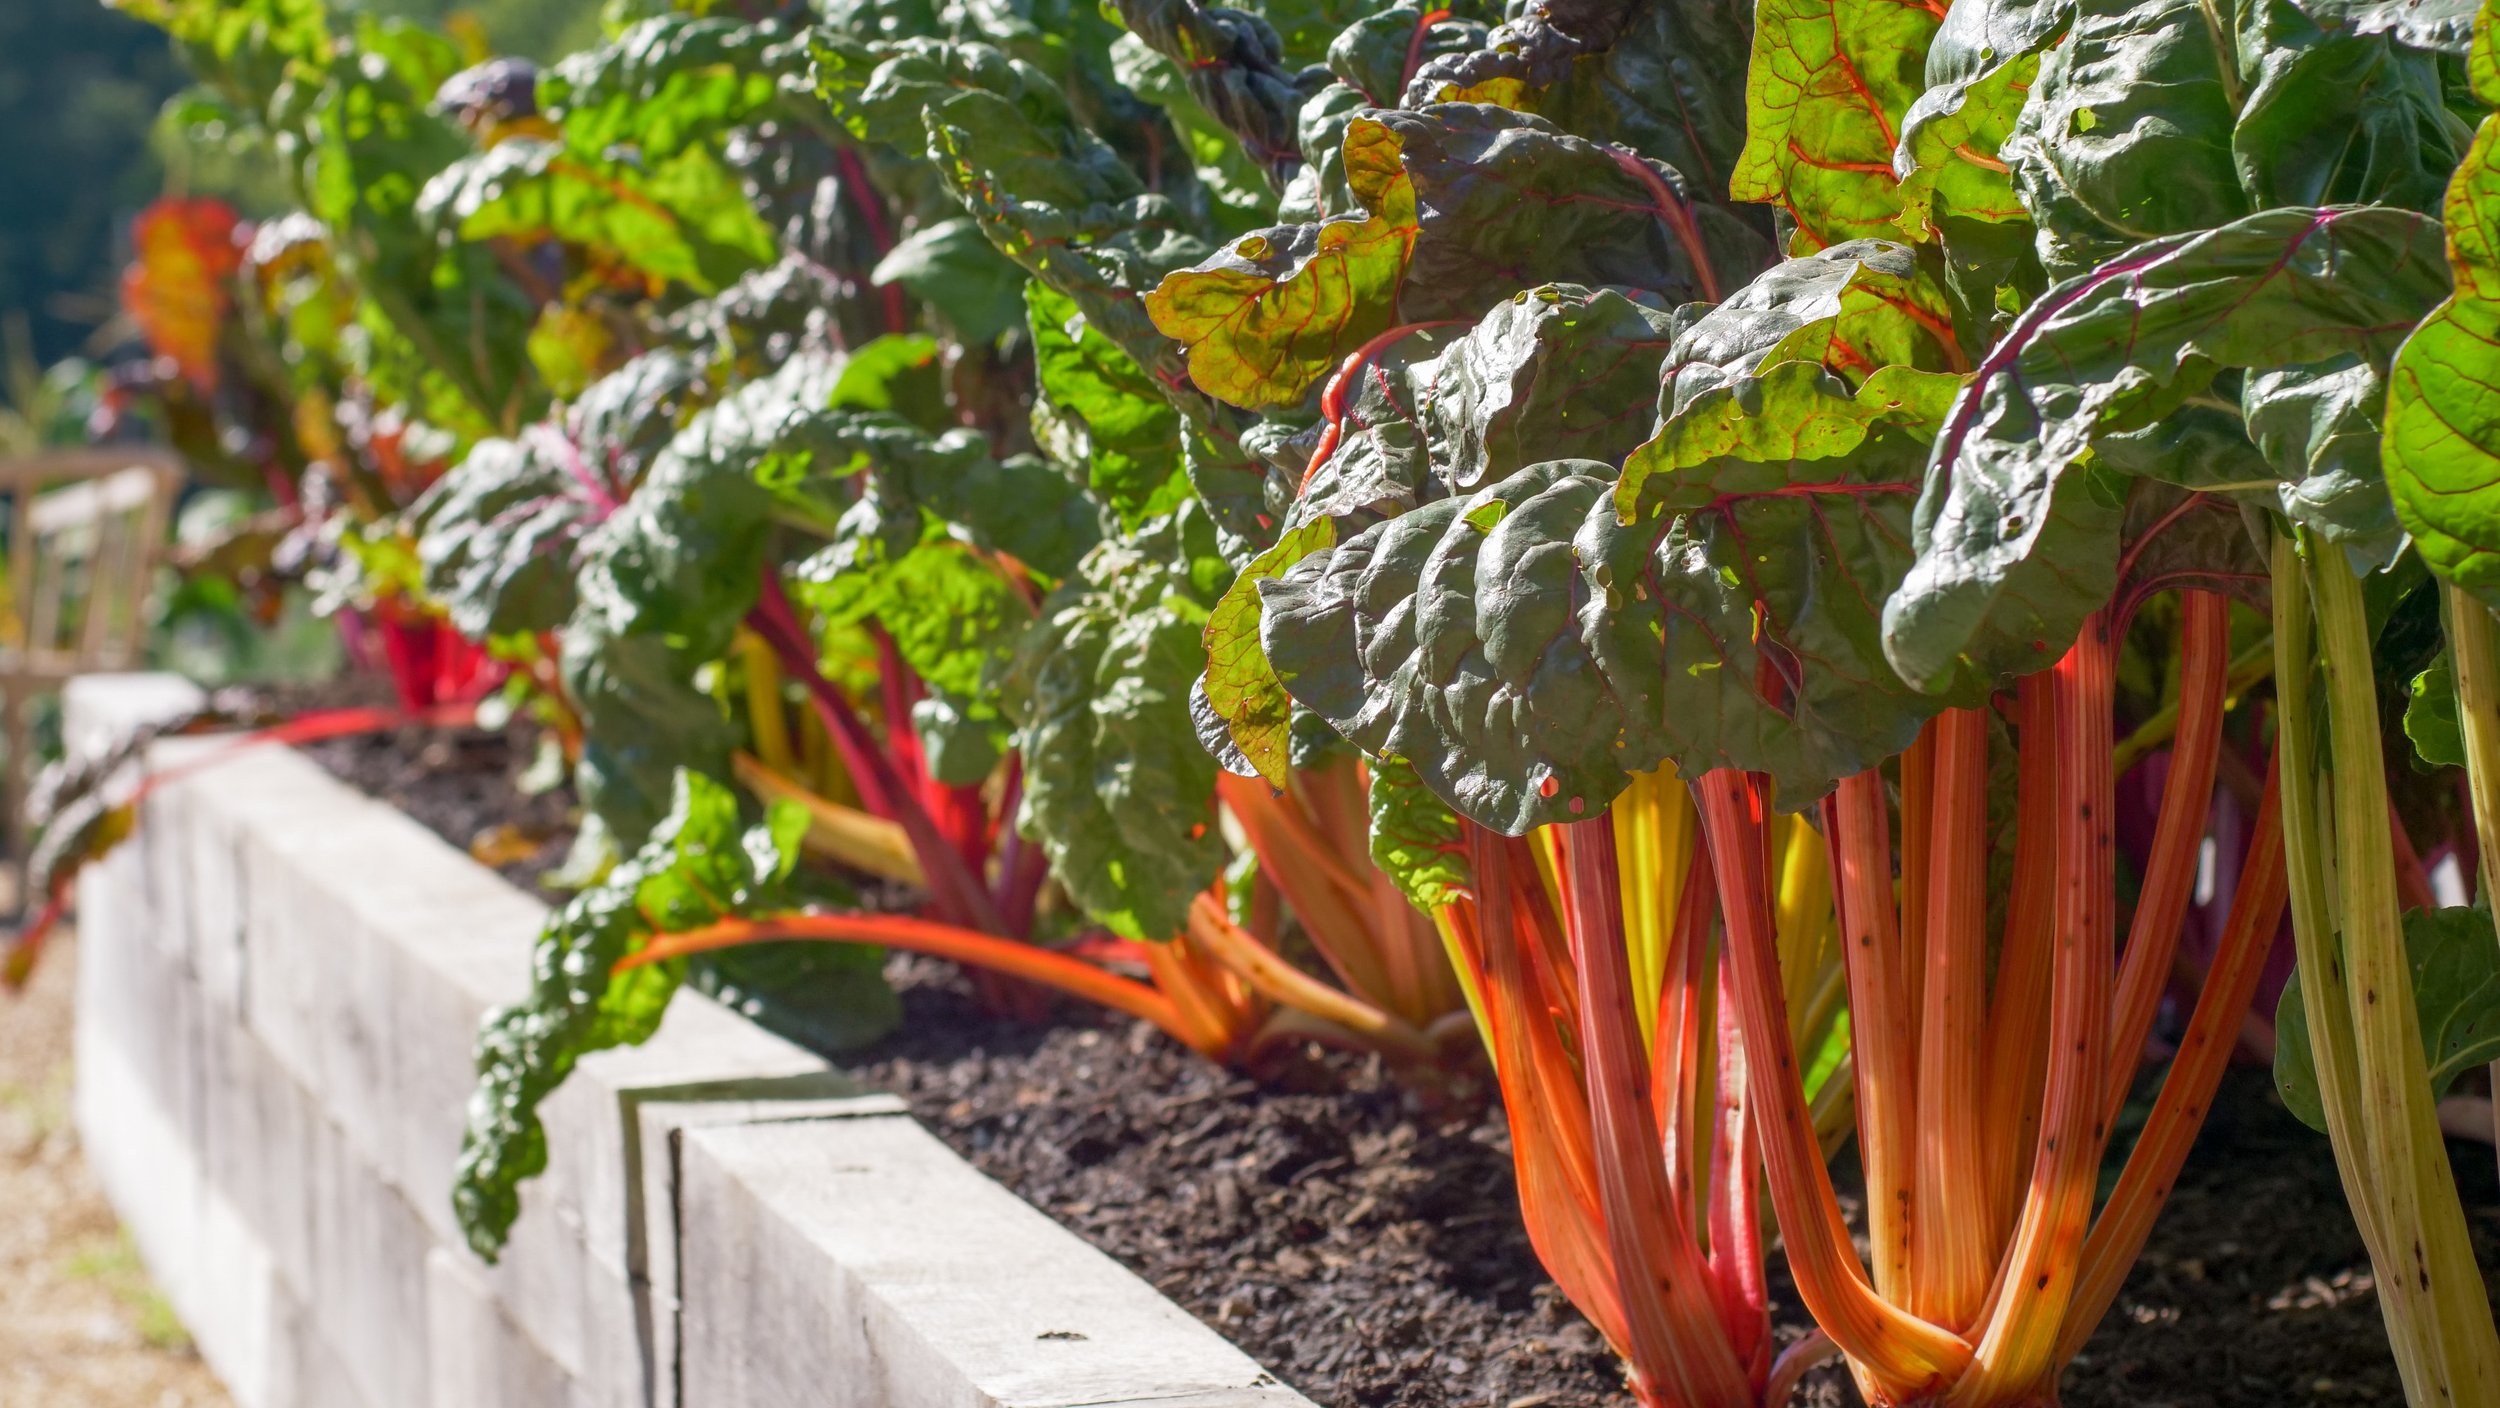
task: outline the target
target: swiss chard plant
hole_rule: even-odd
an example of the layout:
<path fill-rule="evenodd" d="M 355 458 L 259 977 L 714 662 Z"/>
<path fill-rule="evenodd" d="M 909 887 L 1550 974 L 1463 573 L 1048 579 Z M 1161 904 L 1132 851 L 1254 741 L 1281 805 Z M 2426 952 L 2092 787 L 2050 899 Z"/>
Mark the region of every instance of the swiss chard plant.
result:
<path fill-rule="evenodd" d="M 292 398 L 431 448 L 357 520 L 358 570 L 493 647 L 562 739 L 608 869 L 548 926 L 533 995 L 489 1024 L 459 1197 L 475 1245 L 496 1247 L 545 1151 L 534 1108 L 586 1050 L 647 1036 L 683 977 L 739 989 L 738 961 L 803 964 L 837 1041 L 892 1020 L 874 945 L 963 960 L 1002 1011 L 1054 987 L 1147 1020 L 1206 1056 L 1252 1066 L 1280 1044 L 1329 1040 L 1443 1080 L 1480 1044 L 1509 1110 L 1522 1211 L 1541 1257 L 1656 1408 L 1774 1403 L 1833 1353 L 1873 1404 L 2041 1405 L 2110 1306 L 2200 1125 L 2288 911 L 2300 968 L 2278 1020 L 2282 1084 L 2332 1137 L 2413 1400 L 2484 1403 L 2500 1393 L 2500 1354 L 2432 1108 L 2447 1080 L 2500 1052 L 2490 897 L 2500 885 L 2500 226 L 2493 9 L 2369 0 L 1557 0 L 1519 5 L 833 0 L 764 15 L 653 13 L 543 74 L 371 21 L 341 33 L 304 0 L 124 0 L 173 30 L 221 111 L 274 135 L 306 210 L 253 243 Z M 2483 907 L 2437 910 L 2385 767 L 2391 741 L 2466 785 L 2440 847 L 2480 874 Z M 2174 970 L 2203 967 L 2140 1136 L 2100 1182 Z M 1816 1334 L 1775 1354 L 1764 1287 L 1765 1197 Z M 1871 1257 L 1855 1251 L 1825 1154 L 1855 1133 Z M 165 322 L 169 358 L 197 388 L 198 337 Z"/>

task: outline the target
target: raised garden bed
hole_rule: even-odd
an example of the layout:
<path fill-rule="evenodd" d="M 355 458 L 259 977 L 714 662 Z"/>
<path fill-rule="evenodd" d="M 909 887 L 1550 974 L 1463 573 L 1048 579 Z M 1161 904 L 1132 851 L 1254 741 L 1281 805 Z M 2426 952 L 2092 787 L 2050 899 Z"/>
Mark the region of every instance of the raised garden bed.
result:
<path fill-rule="evenodd" d="M 588 1059 L 545 1112 L 552 1157 L 498 1266 L 463 1251 L 447 1198 L 470 1083 L 469 1039 L 487 1008 L 518 993 L 544 907 L 389 807 L 357 794 L 299 755 L 267 747 L 151 796 L 134 839 L 82 878 L 77 1117 L 89 1157 L 167 1296 L 243 1408 L 745 1408 L 806 1402 L 902 1408 L 1154 1403 L 1286 1408 L 1305 1402 L 1238 1349 L 950 1153 L 886 1096 L 869 1093 L 822 1060 L 694 994 L 681 999 L 650 1044 Z M 86 746 L 188 702 L 177 682 L 102 678 L 79 682 L 68 699 L 73 746 Z M 159 744 L 151 761 L 169 764 L 221 745 L 187 739 Z"/>
<path fill-rule="evenodd" d="M 1506 1138 L 1498 1112 L 1464 1105 L 1426 1108 L 1360 1060 L 1315 1057 L 1254 1083 L 1196 1058 L 1139 1024 L 1067 1009 L 1038 1027 L 988 1017 L 948 966 L 901 957 L 892 967 L 908 1018 L 896 1037 L 816 1067 L 895 1095 L 946 1146 L 1231 1339 L 1286 1383 L 1332 1408 L 1627 1404 L 1609 1355 L 1539 1271 L 1511 1202 Z M 2067 1408 L 2163 1403 L 2237 1405 L 2392 1401 L 2399 1392 L 2361 1248 L 2321 1141 L 2284 1115 L 2260 1071 L 2234 1074 L 2119 1305 L 2066 1379 Z M 560 799 L 510 803 L 515 746 L 498 736 L 408 733 L 314 745 L 314 761 L 459 843 L 508 824 L 542 834 L 539 852 L 513 861 L 525 881 L 562 853 Z M 844 1165 L 842 1154 L 798 1143 L 800 1127 L 752 1111 L 771 1128 L 702 1135 L 705 1159 L 719 1145 L 802 1190 Z M 2500 1265 L 2500 1196 L 2488 1157 L 2460 1149 L 2458 1163 L 2485 1265 Z M 607 1099 L 671 1062 L 674 1030 L 653 1048 L 595 1058 L 584 1070 Z M 530 1227 L 563 1220 L 580 1150 L 562 1143 L 513 1256 L 532 1256 Z M 697 999 L 685 998 L 698 1016 L 781 1060 L 817 1063 Z M 229 792 L 274 769 L 303 785 L 301 764 L 279 757 L 237 764 L 214 785 Z M 1814 1377 L 1799 1401 L 1828 1406 L 1856 1401 L 1837 1373 Z M 740 1241 L 787 1235 L 769 1222 L 735 1221 Z M 436 1248 L 440 1276 L 452 1277 L 466 1255 Z M 1803 1318 L 1781 1286 L 1785 1333 L 1797 1333 Z M 515 927 L 499 941 L 517 956 L 529 934 Z M 410 1175 L 429 1190 L 445 1176 L 438 1168 Z M 175 842 L 161 833 L 136 849 L 162 852 Z M 109 933 L 118 900 L 99 904 Z M 785 1320 L 789 1336 L 825 1335 Z"/>

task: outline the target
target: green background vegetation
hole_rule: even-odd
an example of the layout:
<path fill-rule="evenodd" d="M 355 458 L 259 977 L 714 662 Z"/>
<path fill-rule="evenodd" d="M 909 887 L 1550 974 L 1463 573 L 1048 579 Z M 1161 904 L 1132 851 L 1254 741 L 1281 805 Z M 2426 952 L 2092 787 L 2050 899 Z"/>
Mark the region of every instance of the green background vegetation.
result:
<path fill-rule="evenodd" d="M 12 135 L 0 148 L 0 332 L 10 374 L 0 396 L 21 405 L 31 388 L 30 370 L 68 356 L 103 352 L 118 338 L 112 319 L 116 278 L 129 253 L 128 221 L 167 185 L 234 197 L 247 210 L 267 203 L 257 193 L 269 187 L 250 156 L 187 150 L 161 133 L 160 109 L 186 82 L 160 31 L 105 8 L 100 0 L 8 0 L 0 6 L 0 130 Z M 469 15 L 497 51 L 542 58 L 563 54 L 596 38 L 599 0 L 373 0 L 351 8 L 439 23 Z"/>

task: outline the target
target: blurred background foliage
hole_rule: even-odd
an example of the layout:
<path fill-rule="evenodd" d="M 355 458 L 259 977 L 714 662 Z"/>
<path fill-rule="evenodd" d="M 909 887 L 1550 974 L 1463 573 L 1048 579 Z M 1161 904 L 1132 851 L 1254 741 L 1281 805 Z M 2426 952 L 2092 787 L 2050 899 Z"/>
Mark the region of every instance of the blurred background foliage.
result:
<path fill-rule="evenodd" d="M 0 450 L 75 437 L 75 371 L 55 368 L 64 358 L 102 356 L 129 335 L 116 319 L 115 283 L 130 254 L 130 220 L 159 193 L 219 195 L 253 216 L 277 206 L 275 178 L 254 151 L 182 141 L 167 118 L 167 105 L 187 83 L 161 31 L 89 0 L 0 0 L 0 130 L 11 135 L 0 147 L 0 400 L 6 403 Z M 593 42 L 599 33 L 600 0 L 343 0 L 338 9 L 412 18 L 445 28 L 477 51 L 549 59 Z"/>
<path fill-rule="evenodd" d="M 133 219 L 161 196 L 217 196 L 249 219 L 282 213 L 292 205 L 270 152 L 184 120 L 190 81 L 161 30 L 92 0 L 0 0 L 0 182 L 0 457 L 89 440 L 112 378 L 107 369 L 144 361 L 148 353 L 117 292 L 125 267 L 133 261 Z M 150 661 L 206 681 L 319 679 L 339 667 L 340 643 L 334 623 L 316 617 L 300 585 L 252 601 L 231 572 L 161 572 L 149 646 Z M 474 59 L 510 54 L 546 61 L 594 44 L 601 34 L 602 0 L 330 0 L 334 12 L 412 19 L 446 32 Z M 231 488 L 196 484 L 184 496 L 175 537 L 178 548 L 218 543 L 238 533 L 259 500 Z"/>

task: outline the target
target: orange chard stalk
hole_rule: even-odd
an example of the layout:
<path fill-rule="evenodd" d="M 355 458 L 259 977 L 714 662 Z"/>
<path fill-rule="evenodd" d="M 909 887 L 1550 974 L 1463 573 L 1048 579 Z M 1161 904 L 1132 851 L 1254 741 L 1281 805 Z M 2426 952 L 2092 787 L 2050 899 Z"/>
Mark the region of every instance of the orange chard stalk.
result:
<path fill-rule="evenodd" d="M 2151 1019 L 2150 1008 L 2172 958 L 2216 773 L 2228 662 L 2227 607 L 2218 596 L 2186 593 L 2179 735 L 2145 886 L 2121 965 L 2117 947 L 2112 719 L 2117 620 L 2097 613 L 2061 662 L 2017 688 L 2022 750 L 2015 877 L 1994 987 L 1986 980 L 1986 715 L 1972 710 L 1940 714 L 1902 765 L 1904 826 L 1922 820 L 1926 835 L 1904 835 L 1897 911 L 1885 787 L 1877 771 L 1844 780 L 1822 808 L 1848 976 L 1875 1269 L 1872 1283 L 1849 1246 L 1829 1178 L 1814 1148 L 1783 999 L 1764 853 L 1764 782 L 1747 774 L 1715 771 L 1696 784 L 1726 925 L 1728 973 L 1771 1191 L 1802 1297 L 1873 1403 L 1999 1408 L 2054 1402 L 2058 1374 L 2101 1318 L 2135 1257 L 2203 1117 L 2286 905 L 2281 827 L 2272 777 L 2221 949 L 2146 1129 L 2096 1224 L 2092 1207 L 2099 1162 Z"/>

